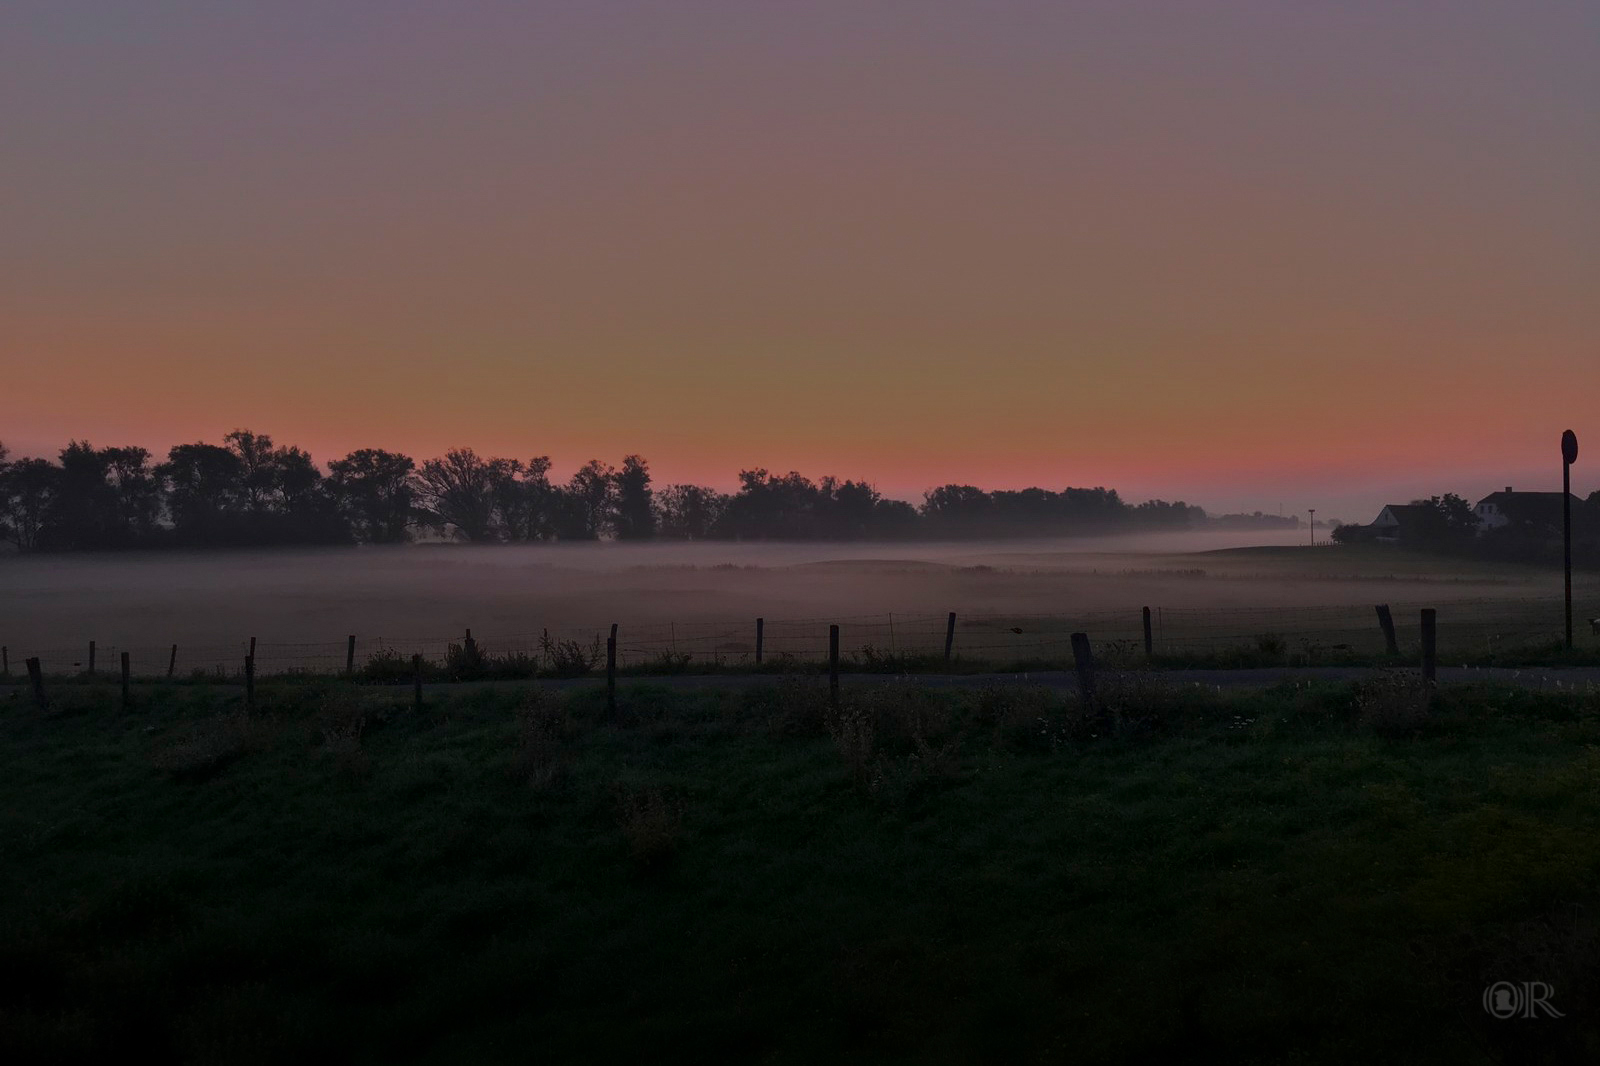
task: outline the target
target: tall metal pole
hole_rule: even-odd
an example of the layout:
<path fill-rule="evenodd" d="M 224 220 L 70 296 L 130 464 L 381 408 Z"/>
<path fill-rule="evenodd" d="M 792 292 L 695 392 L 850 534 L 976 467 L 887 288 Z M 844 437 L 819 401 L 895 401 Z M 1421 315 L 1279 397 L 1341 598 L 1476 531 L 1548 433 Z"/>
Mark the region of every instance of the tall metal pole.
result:
<path fill-rule="evenodd" d="M 1310 543 L 1314 548 L 1315 542 L 1315 526 L 1314 524 L 1315 508 L 1309 508 L 1308 512 L 1310 516 Z"/>
<path fill-rule="evenodd" d="M 1563 475 L 1563 543 L 1564 579 L 1565 645 L 1570 650 L 1573 646 L 1571 559 L 1570 465 L 1576 460 L 1578 450 L 1576 437 L 1572 430 L 1566 430 L 1562 437 Z"/>

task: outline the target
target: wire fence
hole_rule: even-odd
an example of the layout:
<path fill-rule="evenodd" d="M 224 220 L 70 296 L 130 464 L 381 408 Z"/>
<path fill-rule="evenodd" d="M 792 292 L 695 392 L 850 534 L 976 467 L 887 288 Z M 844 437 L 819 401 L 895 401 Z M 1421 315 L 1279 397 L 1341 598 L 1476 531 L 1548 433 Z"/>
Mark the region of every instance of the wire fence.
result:
<path fill-rule="evenodd" d="M 1070 663 L 1070 634 L 1087 632 L 1098 652 L 1143 654 L 1145 637 L 1143 611 L 1134 610 L 1052 614 L 958 614 L 951 634 L 948 615 L 894 613 L 826 618 L 764 620 L 760 628 L 760 661 L 766 665 L 824 663 L 829 655 L 829 625 L 839 625 L 841 655 L 847 662 L 866 663 L 944 658 L 947 637 L 953 658 L 966 663 Z M 118 673 L 121 653 L 128 652 L 133 677 L 232 677 L 242 674 L 246 657 L 253 654 L 256 674 L 334 675 L 386 661 L 409 664 L 415 654 L 431 665 L 442 665 L 467 634 L 434 637 L 365 635 L 310 642 L 257 641 L 249 637 L 197 645 L 84 643 L 74 648 L 6 645 L 0 668 L 15 678 L 25 657 L 37 657 L 45 674 Z M 1150 647 L 1159 656 L 1200 656 L 1243 649 L 1274 650 L 1307 661 L 1385 654 L 1386 643 L 1372 606 L 1342 605 L 1320 607 L 1150 608 Z M 732 668 L 757 665 L 757 621 L 676 622 L 618 626 L 617 662 L 622 669 L 682 669 L 689 665 Z M 1510 652 L 1560 641 L 1565 633 L 1560 608 L 1547 602 L 1484 601 L 1450 603 L 1438 611 L 1439 660 Z M 558 627 L 515 633 L 472 633 L 481 656 L 523 662 L 532 670 L 554 670 L 561 655 L 586 657 L 592 666 L 602 665 L 611 623 Z M 1421 645 L 1417 621 L 1424 604 L 1391 604 L 1402 654 L 1414 654 Z M 1600 645 L 1588 620 L 1579 620 L 1580 645 Z"/>

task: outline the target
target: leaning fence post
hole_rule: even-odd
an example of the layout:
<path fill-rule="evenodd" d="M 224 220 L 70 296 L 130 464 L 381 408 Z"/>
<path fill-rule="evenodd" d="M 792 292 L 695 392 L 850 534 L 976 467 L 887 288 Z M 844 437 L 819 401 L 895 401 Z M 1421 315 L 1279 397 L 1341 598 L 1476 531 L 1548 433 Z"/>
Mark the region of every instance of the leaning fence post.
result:
<path fill-rule="evenodd" d="M 948 613 L 944 650 L 944 662 L 949 663 L 952 657 L 953 644 L 956 622 L 956 613 L 952 611 Z"/>
<path fill-rule="evenodd" d="M 249 640 L 249 651 L 248 653 L 251 658 L 254 658 L 256 651 L 257 638 L 253 635 Z"/>
<path fill-rule="evenodd" d="M 1146 606 L 1142 608 L 1142 620 L 1144 647 L 1147 659 L 1153 657 L 1153 642 L 1152 613 L 1150 607 Z"/>
<path fill-rule="evenodd" d="M 612 634 L 607 640 L 606 695 L 608 716 L 615 719 L 617 713 L 616 694 L 616 663 L 617 641 L 615 634 L 616 627 L 613 623 Z"/>
<path fill-rule="evenodd" d="M 255 674 L 255 660 L 253 655 L 247 655 L 244 661 L 244 672 L 246 692 L 246 703 L 247 709 L 254 710 Z"/>
<path fill-rule="evenodd" d="M 130 668 L 130 653 L 123 650 L 120 655 L 121 685 L 121 706 L 124 711 L 129 705 Z"/>
<path fill-rule="evenodd" d="M 829 692 L 830 704 L 837 707 L 839 696 L 839 625 L 831 624 L 829 628 Z"/>
<path fill-rule="evenodd" d="M 170 680 L 174 675 L 178 646 L 175 642 L 171 647 L 167 676 Z"/>
<path fill-rule="evenodd" d="M 4 646 L 0 646 L 0 676 L 9 676 L 9 658 L 8 647 Z"/>
<path fill-rule="evenodd" d="M 420 710 L 422 706 L 422 692 L 423 674 L 422 657 L 420 653 L 415 653 L 412 658 L 413 672 L 413 684 L 414 708 Z"/>
<path fill-rule="evenodd" d="M 1422 669 L 1425 682 L 1430 688 L 1436 685 L 1436 609 L 1428 608 L 1421 610 Z"/>
<path fill-rule="evenodd" d="M 94 675 L 96 666 L 96 640 L 90 640 L 88 650 L 88 667 L 87 671 L 90 676 Z"/>
<path fill-rule="evenodd" d="M 1092 709 L 1095 702 L 1095 667 L 1089 640 L 1086 633 L 1072 633 L 1070 638 L 1081 699 L 1086 709 Z"/>
<path fill-rule="evenodd" d="M 28 675 L 30 680 L 35 701 L 40 708 L 46 708 L 48 704 L 43 685 L 40 661 L 37 657 L 30 657 L 25 660 Z"/>
<path fill-rule="evenodd" d="M 345 671 L 347 675 L 353 674 L 354 661 L 356 644 L 356 636 L 352 634 L 347 637 L 347 650 Z"/>
<path fill-rule="evenodd" d="M 1395 656 L 1399 654 L 1396 632 L 1389 605 L 1384 603 L 1375 606 L 1376 615 L 1385 640 L 1386 653 L 1391 656 Z"/>
<path fill-rule="evenodd" d="M 759 616 L 756 620 L 755 639 L 755 663 L 759 665 L 763 660 L 764 634 L 764 618 Z"/>

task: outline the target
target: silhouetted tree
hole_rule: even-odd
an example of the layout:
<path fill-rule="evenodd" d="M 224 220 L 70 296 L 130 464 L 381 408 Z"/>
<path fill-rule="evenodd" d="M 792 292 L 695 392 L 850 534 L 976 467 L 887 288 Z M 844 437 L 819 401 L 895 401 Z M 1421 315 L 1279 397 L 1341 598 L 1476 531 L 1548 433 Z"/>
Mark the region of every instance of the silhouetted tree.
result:
<path fill-rule="evenodd" d="M 469 448 L 450 450 L 443 458 L 427 460 L 418 472 L 417 483 L 422 509 L 435 525 L 471 542 L 488 542 L 497 539 L 495 498 L 497 485 L 513 462 L 501 459 L 484 460 Z"/>
<path fill-rule="evenodd" d="M 1160 500 L 1149 500 L 1135 506 L 1131 515 L 1134 525 L 1140 529 L 1161 530 L 1186 529 L 1205 519 L 1203 510 L 1191 507 L 1182 501 L 1169 502 Z"/>
<path fill-rule="evenodd" d="M 993 502 L 990 494 L 974 486 L 949 484 L 927 491 L 920 511 L 924 518 L 948 533 L 973 532 L 992 518 Z"/>
<path fill-rule="evenodd" d="M 42 459 L 11 460 L 0 446 L 0 534 L 24 550 L 109 547 L 150 544 L 221 545 L 405 541 L 415 525 L 429 526 L 473 542 L 563 540 L 677 538 L 858 539 L 914 536 L 1061 535 L 1129 529 L 1172 529 L 1206 519 L 1201 508 L 1153 499 L 1132 507 L 1106 487 L 985 491 L 968 485 L 944 485 L 925 494 L 921 510 L 883 496 L 868 482 L 826 476 L 815 482 L 797 472 L 775 475 L 762 468 L 740 471 L 738 492 L 729 496 L 701 486 L 675 485 L 656 493 L 646 460 L 630 453 L 619 470 L 592 459 L 559 486 L 552 483 L 547 455 L 527 461 L 481 458 L 466 448 L 418 465 L 406 456 L 375 449 L 355 450 L 322 473 L 310 454 L 295 446 L 276 446 L 269 435 L 236 428 L 221 444 L 178 444 L 154 470 L 147 451 L 135 447 L 98 449 L 75 439 L 60 454 L 59 466 Z M 1456 497 L 1437 498 L 1444 530 L 1456 530 L 1466 506 Z"/>
<path fill-rule="evenodd" d="M 272 487 L 277 496 L 276 502 L 288 513 L 301 512 L 318 506 L 323 476 L 308 453 L 294 446 L 287 446 L 275 450 L 271 457 Z"/>
<path fill-rule="evenodd" d="M 159 489 L 149 468 L 149 452 L 137 447 L 96 449 L 86 442 L 73 441 L 61 452 L 57 483 L 40 536 L 40 546 L 55 549 L 128 547 L 153 535 L 160 505 Z"/>
<path fill-rule="evenodd" d="M 239 484 L 245 505 L 250 510 L 258 512 L 265 511 L 278 487 L 278 469 L 271 436 L 246 430 L 234 430 L 224 436 L 223 441 L 239 460 Z"/>
<path fill-rule="evenodd" d="M 1400 535 L 1403 543 L 1409 546 L 1433 549 L 1459 550 L 1473 543 L 1479 530 L 1479 523 L 1469 504 L 1461 497 L 1451 492 L 1424 500 L 1413 500 L 1412 505 L 1422 508 L 1414 521 L 1402 527 Z"/>
<path fill-rule="evenodd" d="M 561 490 L 550 482 L 549 473 L 552 464 L 549 456 L 535 456 L 526 466 L 521 480 L 525 511 L 525 533 L 522 539 L 533 541 L 546 541 L 555 539 L 561 504 Z"/>
<path fill-rule="evenodd" d="M 105 458 L 87 442 L 73 440 L 59 454 L 59 468 L 56 478 L 56 489 L 51 500 L 39 538 L 39 546 L 51 549 L 98 548 L 107 546 L 115 520 L 115 495 L 107 480 L 107 472 Z"/>
<path fill-rule="evenodd" d="M 591 460 L 574 474 L 562 491 L 557 523 L 558 538 L 565 540 L 597 540 L 612 528 L 615 516 L 615 470 L 597 460 Z"/>
<path fill-rule="evenodd" d="M 797 472 L 776 476 L 761 468 L 739 472 L 740 488 L 728 502 L 717 531 L 719 535 L 738 538 L 779 539 L 812 539 L 818 534 L 816 508 L 819 493 L 815 484 Z"/>
<path fill-rule="evenodd" d="M 191 544 L 218 544 L 236 541 L 237 518 L 245 506 L 247 498 L 243 483 L 244 469 L 237 452 L 224 447 L 199 442 L 172 447 L 169 451 L 167 461 L 156 468 L 156 475 L 165 486 L 168 512 L 178 542 Z"/>
<path fill-rule="evenodd" d="M 134 446 L 104 448 L 101 453 L 105 464 L 106 476 L 115 498 L 115 519 L 119 541 L 130 545 L 147 542 L 157 535 L 162 506 L 161 484 L 150 464 L 151 456 L 147 449 Z"/>
<path fill-rule="evenodd" d="M 328 488 L 332 498 L 359 540 L 369 543 L 401 543 L 410 539 L 410 528 L 416 496 L 412 481 L 416 463 L 408 456 L 379 449 L 361 449 L 329 464 Z"/>
<path fill-rule="evenodd" d="M 661 536 L 678 539 L 701 540 L 710 537 L 727 505 L 729 497 L 712 489 L 690 484 L 674 484 L 657 493 L 654 498 L 658 529 Z"/>
<path fill-rule="evenodd" d="M 646 461 L 637 454 L 624 457 L 622 469 L 613 475 L 615 497 L 614 516 L 614 528 L 618 539 L 627 540 L 651 539 L 656 534 L 656 523 L 652 500 L 651 480 Z"/>
<path fill-rule="evenodd" d="M 43 530 L 59 484 L 60 469 L 47 460 L 26 457 L 6 464 L 0 471 L 0 534 L 22 551 L 31 551 L 40 547 L 40 535 Z"/>

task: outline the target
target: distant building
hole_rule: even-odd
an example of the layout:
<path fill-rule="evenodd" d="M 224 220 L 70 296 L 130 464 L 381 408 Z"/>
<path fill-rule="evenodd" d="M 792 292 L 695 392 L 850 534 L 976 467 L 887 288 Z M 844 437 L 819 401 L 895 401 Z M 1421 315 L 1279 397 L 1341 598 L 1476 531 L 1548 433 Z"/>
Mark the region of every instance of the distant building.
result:
<path fill-rule="evenodd" d="M 1492 493 L 1478 502 L 1473 509 L 1479 523 L 1480 533 L 1513 525 L 1524 532 L 1538 536 L 1560 536 L 1562 527 L 1562 492 L 1517 492 L 1508 485 L 1503 491 Z M 1569 496 L 1575 519 L 1586 507 L 1578 496 Z"/>
<path fill-rule="evenodd" d="M 1397 541 L 1424 522 L 1431 507 L 1424 504 L 1389 504 L 1384 507 L 1368 528 L 1374 540 L 1390 542 Z"/>

